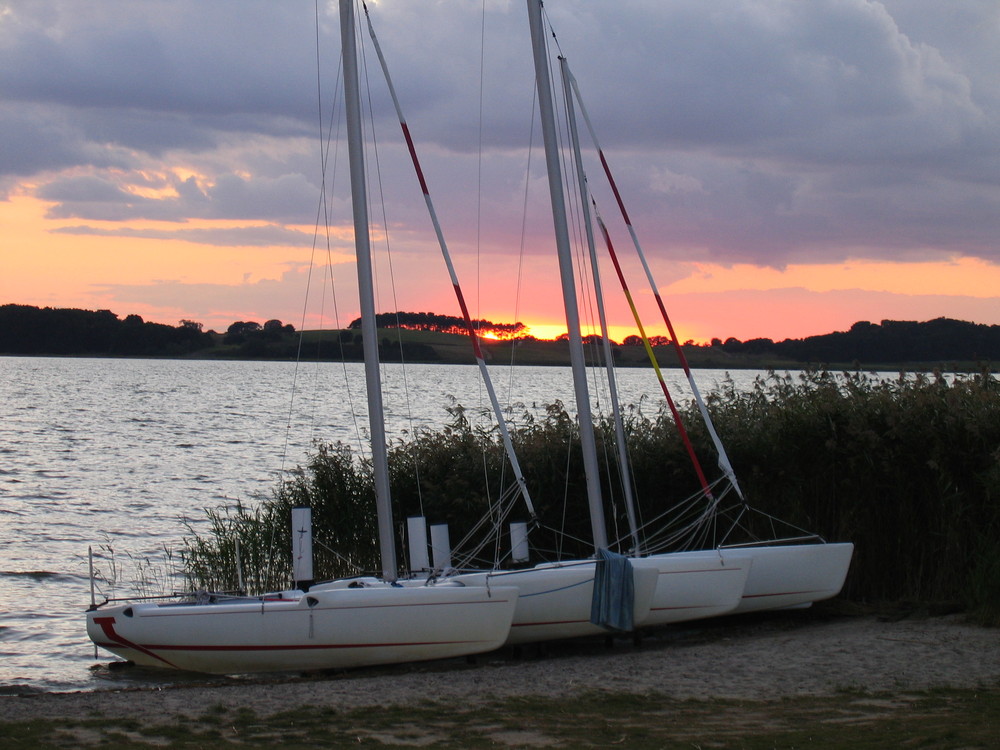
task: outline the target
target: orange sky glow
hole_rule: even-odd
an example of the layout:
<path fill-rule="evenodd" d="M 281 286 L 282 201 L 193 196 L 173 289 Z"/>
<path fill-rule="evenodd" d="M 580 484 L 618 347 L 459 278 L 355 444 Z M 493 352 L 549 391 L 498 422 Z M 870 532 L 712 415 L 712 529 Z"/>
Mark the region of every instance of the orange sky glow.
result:
<path fill-rule="evenodd" d="M 46 203 L 22 195 L 0 203 L 0 223 L 4 228 L 4 272 L 0 280 L 0 301 L 42 306 L 110 309 L 119 315 L 138 314 L 148 320 L 175 325 L 182 319 L 196 320 L 209 329 L 223 330 L 236 320 L 264 320 L 276 317 L 299 327 L 310 247 L 213 247 L 177 240 L 53 233 L 61 227 L 79 225 L 80 221 L 46 219 Z M 681 279 L 659 287 L 679 338 L 703 343 L 714 337 L 785 339 L 845 329 L 858 320 L 919 319 L 947 316 L 997 324 L 1000 320 L 995 294 L 1000 287 L 1000 267 L 977 259 L 963 258 L 945 262 L 897 263 L 858 260 L 835 264 L 793 264 L 781 270 L 750 265 L 683 264 Z M 501 322 L 521 320 L 537 338 L 553 338 L 566 331 L 552 258 L 527 256 L 519 296 L 510 258 L 483 258 L 468 264 L 466 279 L 488 279 L 465 287 L 473 315 Z M 443 267 L 435 257 L 432 264 L 439 273 L 412 291 L 397 281 L 398 307 L 455 314 L 457 306 Z M 609 267 L 603 270 L 612 339 L 619 340 L 637 332 Z M 666 334 L 645 280 L 637 273 L 630 282 L 648 334 Z M 178 289 L 206 295 L 199 308 L 179 292 L 175 301 L 155 293 L 144 303 L 141 294 L 123 301 L 113 290 L 117 287 L 156 290 L 168 280 Z M 354 271 L 349 255 L 343 248 L 333 256 L 340 286 L 351 287 Z M 423 256 L 396 260 L 395 276 L 408 280 L 427 264 Z M 599 331 L 595 313 L 584 305 L 584 333 Z M 382 285 L 379 296 L 380 310 L 392 310 L 392 296 Z M 325 318 L 306 319 L 306 328 L 333 325 L 331 310 Z M 354 298 L 341 313 L 342 326 L 357 314 Z M 212 226 L 248 224 L 247 222 L 210 222 Z M 163 225 L 156 222 L 140 222 L 136 228 Z M 477 287 L 482 302 L 473 304 Z M 247 303 L 238 303 L 243 291 Z"/>
<path fill-rule="evenodd" d="M 954 13 L 949 3 L 754 0 L 718 13 L 706 2 L 550 3 L 545 18 L 578 83 L 588 113 L 580 150 L 587 190 L 605 217 L 648 334 L 667 334 L 587 131 L 594 132 L 639 236 L 679 340 L 798 338 L 847 329 L 857 321 L 956 319 L 1000 326 L 1000 138 L 995 124 L 1000 116 L 1000 25 L 989 2 Z M 5 4 L 0 24 L 0 303 L 102 309 L 172 325 L 188 319 L 220 332 L 236 321 L 278 320 L 302 328 L 346 326 L 358 313 L 350 208 L 338 106 L 340 39 L 336 5 L 175 1 L 156 8 L 94 0 L 84 15 L 69 0 Z M 418 3 L 381 0 L 368 6 L 473 318 L 525 323 L 531 336 L 550 339 L 565 332 L 545 166 L 537 123 L 536 82 L 523 3 L 448 3 L 432 12 Z M 457 315 L 459 311 L 382 76 L 373 65 L 366 78 L 369 196 L 389 209 L 372 209 L 371 222 L 390 228 L 375 241 L 376 308 Z M 637 331 L 610 264 L 600 261 L 612 339 L 621 340 Z M 599 332 L 589 279 L 578 279 L 584 334 Z M 569 207 L 571 233 L 579 244 L 583 211 Z M 318 215 L 334 225 L 328 239 L 312 229 Z M 563 180 L 578 197 L 575 174 Z"/>

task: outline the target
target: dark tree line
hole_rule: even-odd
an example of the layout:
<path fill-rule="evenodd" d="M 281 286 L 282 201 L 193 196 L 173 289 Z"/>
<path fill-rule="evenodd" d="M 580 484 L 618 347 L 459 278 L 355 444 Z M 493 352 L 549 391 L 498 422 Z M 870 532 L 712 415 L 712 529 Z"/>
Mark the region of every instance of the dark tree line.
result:
<path fill-rule="evenodd" d="M 843 363 L 969 362 L 987 362 L 1000 360 L 1000 325 L 987 325 L 955 320 L 941 317 L 927 322 L 883 320 L 880 325 L 865 321 L 855 323 L 848 331 L 816 335 L 800 339 L 788 339 L 776 342 L 769 338 L 757 338 L 744 341 L 732 337 L 725 340 L 714 338 L 707 346 L 699 346 L 690 341 L 684 342 L 682 346 L 718 349 L 732 354 L 816 364 Z M 642 337 L 631 335 L 623 338 L 622 346 L 643 346 Z M 666 346 L 671 344 L 670 338 L 663 336 L 649 336 L 651 346 Z M 591 336 L 584 339 L 599 343 L 601 337 Z M 562 334 L 556 340 L 564 340 L 568 335 Z"/>
<path fill-rule="evenodd" d="M 855 323 L 850 330 L 776 342 L 766 338 L 741 341 L 732 337 L 723 342 L 715 338 L 711 344 L 733 354 L 769 355 L 800 362 L 825 363 L 842 363 L 846 362 L 879 363 L 944 361 L 1000 361 L 1000 325 L 987 325 L 955 320 L 941 317 L 927 322 L 883 320 L 880 325 L 865 321 Z"/>
<path fill-rule="evenodd" d="M 398 328 L 463 334 L 468 331 L 464 319 L 459 317 L 425 312 L 407 312 L 399 311 L 391 313 L 381 313 L 376 315 L 376 325 L 380 328 Z M 480 333 L 491 333 L 502 339 L 517 338 L 527 327 L 521 322 L 509 323 L 496 323 L 483 319 L 472 320 L 473 328 Z M 349 329 L 360 329 L 361 319 L 357 318 L 349 323 Z"/>
<path fill-rule="evenodd" d="M 177 326 L 146 322 L 136 314 L 121 319 L 109 310 L 95 311 L 0 304 L 0 354 L 128 356 L 182 356 L 226 344 L 213 355 L 252 359 L 293 359 L 301 355 L 308 358 L 361 360 L 360 319 L 355 319 L 337 338 L 302 347 L 296 328 L 279 320 L 234 322 L 223 334 L 202 331 L 202 324 L 185 319 Z M 883 320 L 880 325 L 865 321 L 855 323 L 850 330 L 776 342 L 769 338 L 712 340 L 706 347 L 731 354 L 813 364 L 939 362 L 1000 362 L 1000 325 L 986 325 L 943 318 L 924 322 Z M 425 312 L 378 313 L 377 326 L 464 334 L 466 330 L 462 318 Z M 380 354 L 385 361 L 434 361 L 441 358 L 432 345 L 381 339 Z M 498 323 L 478 319 L 472 323 L 479 332 L 505 339 L 526 339 L 523 323 Z M 652 336 L 653 346 L 665 346 L 671 342 L 664 336 Z M 638 336 L 625 337 L 623 346 L 642 345 Z M 586 340 L 599 344 L 600 336 L 589 336 Z"/>
<path fill-rule="evenodd" d="M 146 322 L 138 315 L 129 315 L 123 319 L 108 310 L 91 311 L 78 309 L 42 308 L 24 305 L 9 304 L 0 306 L 0 354 L 48 355 L 149 356 L 174 356 L 186 354 L 214 346 L 214 340 L 211 334 L 203 332 L 201 324 L 191 321 L 183 321 L 176 327 L 162 324 Z"/>
<path fill-rule="evenodd" d="M 875 378 L 860 374 L 837 376 L 811 369 L 798 375 L 759 377 L 749 392 L 726 386 L 709 399 L 708 406 L 751 505 L 766 513 L 745 513 L 731 495 L 720 504 L 740 514 L 740 527 L 727 541 L 737 544 L 746 530 L 768 539 L 790 531 L 778 518 L 834 541 L 852 541 L 857 545 L 844 595 L 857 603 L 922 602 L 943 610 L 965 606 L 984 622 L 1000 623 L 1000 382 L 989 376 Z M 209 511 L 211 531 L 187 540 L 184 558 L 192 587 L 225 590 L 238 587 L 235 549 L 277 578 L 257 583 L 257 591 L 274 590 L 288 580 L 291 557 L 274 539 L 289 539 L 290 507 L 312 506 L 317 578 L 332 577 L 379 569 L 374 529 L 374 493 L 370 462 L 361 462 L 348 445 L 319 446 L 307 465 L 282 479 L 272 494 L 231 511 Z M 390 479 L 396 519 L 422 514 L 432 523 L 449 522 L 453 541 L 460 538 L 487 514 L 510 477 L 504 450 L 496 434 L 471 426 L 460 406 L 452 410 L 454 422 L 439 432 L 423 431 L 390 446 Z M 588 513 L 569 510 L 586 496 L 577 422 L 557 401 L 542 419 L 525 421 L 511 433 L 541 523 L 532 532 L 534 562 L 549 559 L 557 548 L 567 557 L 590 555 Z M 640 518 L 677 529 L 689 519 L 664 513 L 667 508 L 686 506 L 700 486 L 670 411 L 652 413 L 629 408 L 624 423 Z M 605 498 L 620 498 L 613 458 L 614 425 L 606 418 L 595 424 Z M 694 448 L 708 468 L 716 450 L 694 403 L 680 406 Z M 622 502 L 607 503 L 610 528 L 627 528 Z M 519 503 L 510 520 L 528 520 Z M 720 516 L 716 531 L 729 528 Z"/>

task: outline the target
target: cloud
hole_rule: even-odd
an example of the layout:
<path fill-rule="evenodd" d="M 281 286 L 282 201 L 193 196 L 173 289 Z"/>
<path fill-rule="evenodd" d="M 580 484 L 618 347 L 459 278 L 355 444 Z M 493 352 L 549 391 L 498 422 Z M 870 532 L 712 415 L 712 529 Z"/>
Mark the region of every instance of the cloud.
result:
<path fill-rule="evenodd" d="M 38 194 L 44 200 L 54 201 L 91 202 L 129 202 L 132 197 L 112 182 L 97 176 L 78 176 L 47 184 Z"/>
<path fill-rule="evenodd" d="M 718 0 L 635 0 L 628 3 L 551 3 L 546 8 L 648 253 L 664 259 L 745 262 L 780 267 L 793 262 L 834 262 L 849 257 L 904 259 L 966 255 L 1000 261 L 1000 129 L 996 128 L 1000 106 L 1000 20 L 994 3 L 947 4 L 928 0 Z M 230 219 L 291 223 L 312 222 L 320 192 L 319 107 L 332 112 L 339 46 L 335 6 L 320 5 L 318 44 L 313 1 L 95 0 L 83 14 L 71 0 L 8 4 L 0 18 L 0 189 L 32 191 L 53 202 L 49 217 L 100 221 Z M 465 248 L 480 242 L 497 252 L 514 253 L 521 247 L 522 205 L 547 210 L 536 131 L 527 199 L 525 181 L 534 83 L 522 3 L 372 2 L 371 12 L 448 235 Z M 394 115 L 370 55 L 370 90 L 384 190 L 411 190 L 415 181 L 402 155 Z M 433 239 L 418 197 L 388 220 L 412 235 Z M 526 252 L 549 252 L 549 222 L 527 223 Z M 599 186 L 600 168 L 590 161 L 587 172 L 606 216 L 613 213 L 613 198 Z M 348 204 L 341 198 L 332 219 L 349 221 Z M 149 190 L 148 175 L 162 175 L 163 190 Z"/>
<path fill-rule="evenodd" d="M 8 5 L 0 22 L 0 85 L 4 98 L 96 110 L 154 112 L 216 118 L 242 113 L 307 116 L 315 110 L 315 61 L 312 3 L 299 2 L 279 7 L 265 0 L 245 0 L 202 3 L 195 0 L 147 0 L 143 3 L 103 0 L 91 4 L 87 13 L 80 13 L 76 3 L 65 0 L 42 0 L 29 4 Z"/>
<path fill-rule="evenodd" d="M 49 218 L 60 219 L 74 218 L 101 221 L 124 221 L 144 219 L 181 222 L 191 219 L 236 219 L 307 223 L 315 221 L 319 189 L 302 174 L 284 174 L 273 178 L 260 176 L 253 179 L 230 173 L 216 174 L 214 184 L 202 187 L 195 178 L 180 179 L 175 175 L 167 174 L 154 179 L 145 171 L 104 175 L 72 175 L 55 179 L 40 188 L 36 194 L 43 200 L 55 202 L 48 212 Z M 142 193 L 156 187 L 160 194 L 152 198 Z"/>
<path fill-rule="evenodd" d="M 639 15 L 584 24 L 594 49 L 601 49 L 598 34 L 651 40 L 656 33 L 661 54 L 650 43 L 612 48 L 625 53 L 619 81 L 601 77 L 596 65 L 611 65 L 610 53 L 582 65 L 597 73 L 598 86 L 584 87 L 601 106 L 595 117 L 637 225 L 658 240 L 658 252 L 679 255 L 696 248 L 702 257 L 723 261 L 741 260 L 780 266 L 793 260 L 836 261 L 858 251 L 873 257 L 908 257 L 930 247 L 1000 260 L 990 238 L 996 234 L 997 199 L 995 171 L 997 151 L 995 101 L 978 95 L 967 65 L 954 62 L 948 51 L 907 36 L 882 4 L 857 1 L 801 3 L 737 2 L 718 3 L 672 2 L 644 17 L 656 31 L 636 28 Z M 695 194 L 660 196 L 654 189 L 664 169 L 703 188 Z M 636 107 L 636 88 L 648 86 L 648 103 Z"/>
<path fill-rule="evenodd" d="M 315 216 L 315 206 L 318 199 L 318 189 L 301 174 L 286 174 L 273 179 L 245 179 L 237 175 L 225 174 L 206 192 L 207 201 L 212 207 L 212 213 L 218 216 L 249 219 L 258 218 L 274 218 L 292 221 L 305 215 L 310 219 Z"/>
<path fill-rule="evenodd" d="M 307 247 L 313 244 L 314 233 L 308 233 L 272 224 L 264 226 L 213 228 L 208 227 L 194 228 L 180 228 L 173 230 L 122 227 L 118 228 L 100 228 L 83 225 L 62 227 L 52 231 L 57 234 L 172 240 L 222 247 L 273 247 L 277 248 L 298 247 Z"/>

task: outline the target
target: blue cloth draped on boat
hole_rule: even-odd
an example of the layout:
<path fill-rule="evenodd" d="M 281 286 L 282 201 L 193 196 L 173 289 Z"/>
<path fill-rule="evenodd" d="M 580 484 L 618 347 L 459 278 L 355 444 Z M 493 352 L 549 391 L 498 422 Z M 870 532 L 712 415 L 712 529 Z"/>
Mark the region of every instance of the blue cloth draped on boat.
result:
<path fill-rule="evenodd" d="M 590 623 L 614 630 L 631 631 L 634 627 L 634 582 L 631 563 L 628 557 L 606 550 L 597 550 Z"/>

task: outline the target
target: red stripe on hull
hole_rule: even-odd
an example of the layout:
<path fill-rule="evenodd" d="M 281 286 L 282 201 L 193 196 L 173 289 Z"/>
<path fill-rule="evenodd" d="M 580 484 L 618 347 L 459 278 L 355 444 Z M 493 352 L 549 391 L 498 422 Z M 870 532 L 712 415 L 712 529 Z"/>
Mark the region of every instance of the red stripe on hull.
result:
<path fill-rule="evenodd" d="M 806 590 L 802 591 L 794 591 L 771 593 L 744 595 L 742 599 L 749 599 L 784 596 L 794 596 L 808 594 L 814 594 L 823 593 L 823 590 Z"/>
<path fill-rule="evenodd" d="M 297 651 L 308 650 L 339 650 L 355 648 L 359 649 L 451 645 L 471 643 L 477 643 L 478 641 L 411 642 L 405 643 L 341 644 L 281 645 L 269 646 L 265 645 L 231 646 L 190 645 L 138 645 L 122 639 L 111 643 L 96 643 L 100 647 L 109 648 L 115 645 L 123 645 L 163 661 L 171 666 L 175 666 L 155 654 L 154 651 L 229 652 Z"/>
<path fill-rule="evenodd" d="M 107 648 L 116 644 L 140 652 L 160 661 L 172 668 L 178 667 L 152 651 L 138 644 L 133 643 L 121 636 L 115 631 L 114 626 L 115 621 L 114 617 L 95 617 L 94 622 L 99 625 L 106 636 L 111 639 L 112 644 L 98 644 Z"/>

